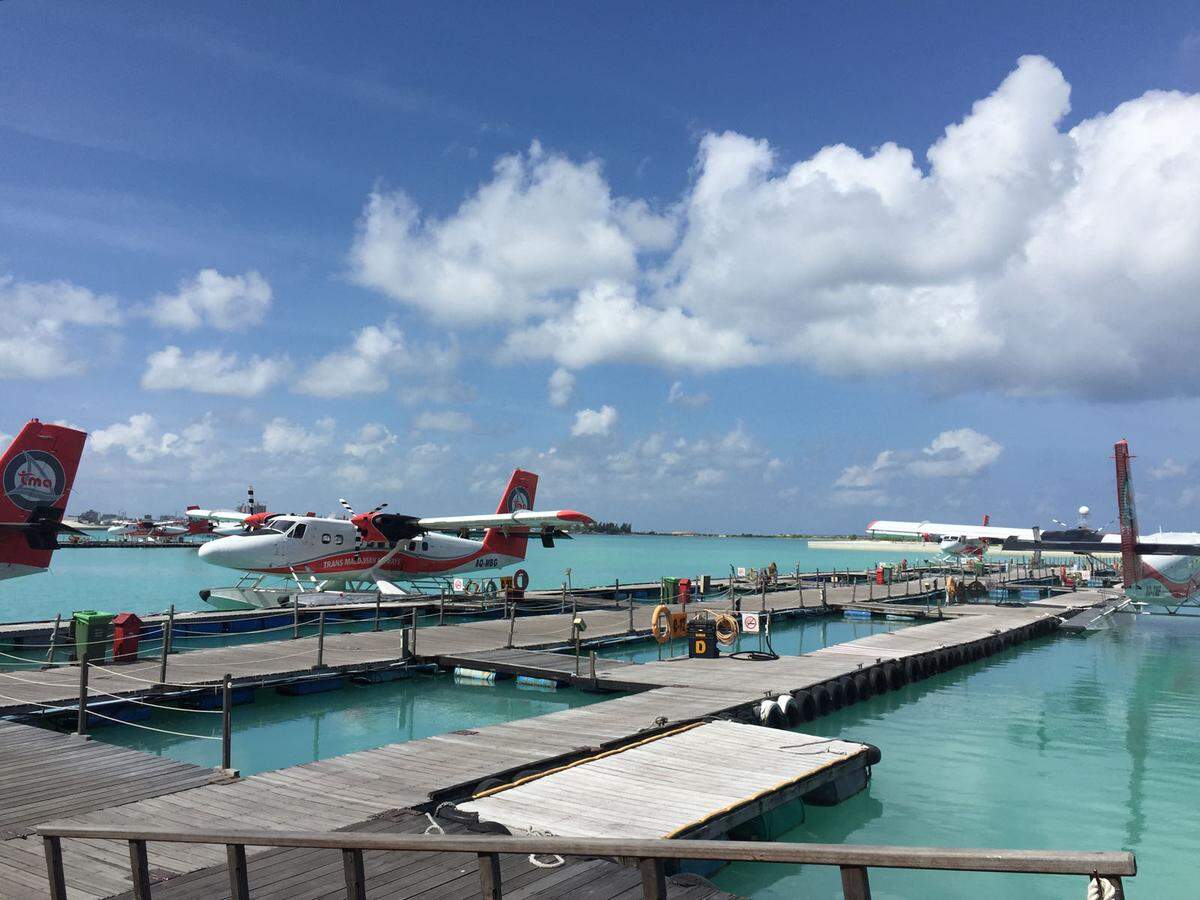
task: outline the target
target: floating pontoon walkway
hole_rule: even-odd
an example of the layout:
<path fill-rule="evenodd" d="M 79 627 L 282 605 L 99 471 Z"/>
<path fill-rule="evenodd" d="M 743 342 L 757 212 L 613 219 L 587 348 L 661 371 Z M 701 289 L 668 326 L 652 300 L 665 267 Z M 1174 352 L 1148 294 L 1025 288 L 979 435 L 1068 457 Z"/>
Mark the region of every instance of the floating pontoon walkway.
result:
<path fill-rule="evenodd" d="M 866 785 L 871 748 L 861 744 L 730 722 L 711 722 L 690 726 L 538 776 L 496 788 L 456 807 L 459 812 L 478 815 L 480 822 L 497 822 L 513 834 L 541 833 L 573 837 L 671 838 L 675 837 L 710 838 L 724 836 L 739 825 L 836 782 L 853 783 L 847 794 Z"/>

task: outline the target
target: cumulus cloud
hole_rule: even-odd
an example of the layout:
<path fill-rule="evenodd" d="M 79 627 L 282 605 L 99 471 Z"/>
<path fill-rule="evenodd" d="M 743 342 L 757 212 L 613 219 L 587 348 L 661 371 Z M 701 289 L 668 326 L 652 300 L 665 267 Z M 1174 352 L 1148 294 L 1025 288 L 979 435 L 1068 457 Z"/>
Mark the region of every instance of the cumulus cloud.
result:
<path fill-rule="evenodd" d="M 215 269 L 207 268 L 182 281 L 175 294 L 158 294 L 151 302 L 149 313 L 151 320 L 161 327 L 189 331 L 205 326 L 225 331 L 241 330 L 262 322 L 272 302 L 272 291 L 268 281 L 256 271 L 249 271 L 241 275 L 225 276 Z"/>
<path fill-rule="evenodd" d="M 78 374 L 86 370 L 85 354 L 80 333 L 83 329 L 95 329 L 119 325 L 120 316 L 116 299 L 107 295 L 100 295 L 66 281 L 42 282 L 18 282 L 10 276 L 0 276 L 0 320 L 5 324 L 0 338 L 0 379 L 19 378 L 46 378 Z"/>
<path fill-rule="evenodd" d="M 681 405 L 696 408 L 706 405 L 709 401 L 709 397 L 705 392 L 687 393 L 681 381 L 676 381 L 671 384 L 668 393 L 668 403 Z"/>
<path fill-rule="evenodd" d="M 149 390 L 185 390 L 202 393 L 255 398 L 277 383 L 288 373 L 287 359 L 262 359 L 254 355 L 242 365 L 235 353 L 224 354 L 218 350 L 199 351 L 187 356 L 179 347 L 171 345 L 147 357 L 147 366 L 141 378 L 142 387 Z"/>
<path fill-rule="evenodd" d="M 451 410 L 443 411 L 426 411 L 417 415 L 413 422 L 413 427 L 417 430 L 427 430 L 451 432 L 465 432 L 471 430 L 475 425 L 469 415 L 459 411 Z"/>
<path fill-rule="evenodd" d="M 588 408 L 580 410 L 575 413 L 575 420 L 570 432 L 572 436 L 607 436 L 618 419 L 618 411 L 610 405 L 604 405 L 598 410 Z"/>
<path fill-rule="evenodd" d="M 146 413 L 133 414 L 129 419 L 92 432 L 89 442 L 90 449 L 102 454 L 122 450 L 133 462 L 144 463 L 167 457 L 194 459 L 211 450 L 216 438 L 215 426 L 210 413 L 177 432 L 163 430 L 153 415 Z"/>
<path fill-rule="evenodd" d="M 548 380 L 548 398 L 551 405 L 561 407 L 567 404 L 573 392 L 575 384 L 575 376 L 569 371 L 559 366 L 553 371 Z"/>
<path fill-rule="evenodd" d="M 658 308 L 640 303 L 632 286 L 612 281 L 601 281 L 580 292 L 575 303 L 563 312 L 527 328 L 515 330 L 507 336 L 501 350 L 501 359 L 550 358 L 567 368 L 580 368 L 603 362 L 639 363 L 697 370 L 712 370 L 761 362 L 761 353 L 739 332 L 714 326 L 678 307 Z"/>
<path fill-rule="evenodd" d="M 499 320 L 518 321 L 535 312 L 545 312 L 554 295 L 577 290 L 599 278 L 629 278 L 637 276 L 639 252 L 669 248 L 675 235 L 672 219 L 655 214 L 644 201 L 614 198 L 597 161 L 576 163 L 534 142 L 527 153 L 504 156 L 496 161 L 491 178 L 445 219 L 427 218 L 404 192 L 378 189 L 369 196 L 350 255 L 351 275 L 358 283 L 420 309 L 441 320 L 469 324 Z"/>
<path fill-rule="evenodd" d="M 845 467 L 834 483 L 835 488 L 847 492 L 842 499 L 847 496 L 874 500 L 882 496 L 878 489 L 886 484 L 901 477 L 929 478 L 963 478 L 976 475 L 997 462 L 1004 448 L 993 439 L 970 428 L 960 428 L 941 432 L 927 446 L 916 452 L 886 449 L 878 453 L 871 463 Z"/>
<path fill-rule="evenodd" d="M 397 436 L 389 430 L 386 426 L 379 423 L 367 423 L 362 426 L 355 437 L 343 445 L 343 450 L 345 454 L 358 459 L 374 456 L 381 455 L 390 450 L 397 442 Z"/>
<path fill-rule="evenodd" d="M 1176 478 L 1182 477 L 1188 474 L 1190 470 L 1188 465 L 1176 461 L 1172 458 L 1168 457 L 1156 466 L 1149 468 L 1149 474 L 1152 479 L 1157 480 Z"/>
<path fill-rule="evenodd" d="M 311 453 L 326 448 L 331 444 L 336 423 L 333 418 L 325 417 L 318 420 L 310 430 L 283 417 L 276 417 L 266 424 L 262 432 L 261 449 L 269 455 L 288 455 L 294 457 Z"/>
<path fill-rule="evenodd" d="M 412 346 L 395 322 L 389 320 L 381 326 L 369 325 L 356 332 L 348 346 L 325 355 L 309 366 L 292 388 L 300 393 L 327 398 L 379 393 L 388 389 L 394 376 L 402 374 L 410 376 L 418 387 L 411 391 L 402 392 L 399 399 L 406 403 L 437 402 L 450 403 L 469 398 L 471 391 L 455 378 L 459 355 L 456 343 L 452 341 L 444 346 L 430 345 Z"/>
<path fill-rule="evenodd" d="M 376 192 L 368 204 L 353 255 L 357 280 L 456 322 L 514 322 L 501 354 L 503 359 L 548 358 L 571 370 L 607 361 L 704 370 L 783 360 L 841 376 L 910 374 L 937 391 L 985 388 L 1017 392 L 1065 392 L 1101 399 L 1196 393 L 1200 380 L 1200 356 L 1190 351 L 1200 336 L 1200 95 L 1154 90 L 1065 128 L 1071 86 L 1049 59 L 1026 55 L 1004 79 L 926 149 L 885 142 L 868 152 L 835 142 L 804 159 L 788 160 L 764 139 L 733 132 L 707 134 L 700 140 L 692 180 L 667 217 L 634 200 L 615 199 L 596 163 L 577 164 L 540 148 L 499 160 L 491 179 L 444 220 L 425 220 L 405 196 Z"/>

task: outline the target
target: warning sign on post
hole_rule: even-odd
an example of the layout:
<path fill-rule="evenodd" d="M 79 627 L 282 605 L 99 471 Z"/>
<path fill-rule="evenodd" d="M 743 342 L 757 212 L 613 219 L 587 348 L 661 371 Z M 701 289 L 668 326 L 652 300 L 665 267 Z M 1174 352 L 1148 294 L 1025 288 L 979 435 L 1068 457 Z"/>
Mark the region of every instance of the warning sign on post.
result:
<path fill-rule="evenodd" d="M 746 573 L 747 571 L 745 567 L 737 567 L 737 577 L 746 577 Z"/>
<path fill-rule="evenodd" d="M 452 584 L 452 588 L 455 593 L 462 593 L 465 589 L 465 583 L 463 578 L 454 578 Z"/>
<path fill-rule="evenodd" d="M 741 627 L 743 633 L 756 634 L 760 632 L 760 618 L 758 613 L 744 612 L 741 615 Z"/>

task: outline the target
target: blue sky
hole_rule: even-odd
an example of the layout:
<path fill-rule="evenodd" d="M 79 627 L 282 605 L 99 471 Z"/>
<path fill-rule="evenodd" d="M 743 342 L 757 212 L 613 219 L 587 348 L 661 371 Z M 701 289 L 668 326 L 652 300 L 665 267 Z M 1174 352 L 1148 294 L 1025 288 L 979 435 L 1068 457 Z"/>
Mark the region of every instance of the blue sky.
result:
<path fill-rule="evenodd" d="M 1111 519 L 1111 442 L 1132 441 L 1144 524 L 1194 528 L 1200 517 L 1197 396 L 1200 380 L 1200 17 L 1193 4 L 920 4 L 246 4 L 30 3 L 0 2 L 0 316 L 0 433 L 13 433 L 28 416 L 71 422 L 93 432 L 72 505 L 157 512 L 236 501 L 250 480 L 273 508 L 331 510 L 339 496 L 423 513 L 489 511 L 513 465 L 543 474 L 538 506 L 572 506 L 649 529 L 859 531 L 870 518 L 992 519 L 1042 525 L 1086 502 Z"/>

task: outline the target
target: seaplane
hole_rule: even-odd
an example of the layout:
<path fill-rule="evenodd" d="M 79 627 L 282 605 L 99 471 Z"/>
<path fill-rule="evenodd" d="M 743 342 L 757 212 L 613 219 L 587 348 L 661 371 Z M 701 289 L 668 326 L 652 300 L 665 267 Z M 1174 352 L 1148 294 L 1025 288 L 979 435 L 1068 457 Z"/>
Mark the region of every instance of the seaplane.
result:
<path fill-rule="evenodd" d="M 233 587 L 203 590 L 200 597 L 217 608 L 275 608 L 293 603 L 357 602 L 371 588 L 392 596 L 410 593 L 396 583 L 406 583 L 413 589 L 463 574 L 485 578 L 525 559 L 528 541 L 539 539 L 544 547 L 553 547 L 556 540 L 571 538 L 565 526 L 592 523 L 592 518 L 575 510 L 534 511 L 538 475 L 518 469 L 513 472 L 495 514 L 440 517 L 420 517 L 387 512 L 385 502 L 366 512 L 356 512 L 344 498 L 340 500 L 348 518 L 261 512 L 249 513 L 188 508 L 189 519 L 213 522 L 218 532 L 226 535 L 201 546 L 198 557 L 211 564 L 244 572 L 247 577 Z M 286 588 L 265 586 L 267 576 L 282 576 L 292 583 Z M 527 574 L 517 571 L 517 583 L 527 583 Z M 482 530 L 481 541 L 469 536 Z"/>
<path fill-rule="evenodd" d="M 187 535 L 208 535 L 213 533 L 215 529 L 214 523 L 206 520 L 164 520 L 156 521 L 148 515 L 140 519 L 116 522 L 107 528 L 107 532 L 119 540 L 168 541 L 176 541 Z"/>
<path fill-rule="evenodd" d="M 43 572 L 48 568 L 60 533 L 84 534 L 62 522 L 87 434 L 65 426 L 46 424 L 33 418 L 22 429 L 0 459 L 0 580 Z"/>
<path fill-rule="evenodd" d="M 1134 500 L 1129 443 L 1123 439 L 1114 445 L 1119 532 L 1104 532 L 1089 526 L 1090 508 L 1081 506 L 1078 525 L 1054 530 L 990 525 L 986 517 L 980 526 L 924 522 L 872 521 L 865 530 L 874 536 L 935 542 L 946 555 L 981 557 L 992 545 L 1004 550 L 1040 553 L 1066 553 L 1094 557 L 1099 554 L 1120 555 L 1122 584 L 1125 596 L 1134 603 L 1164 608 L 1173 615 L 1185 606 L 1200 606 L 1200 532 L 1158 532 L 1144 536 L 1140 534 Z"/>

